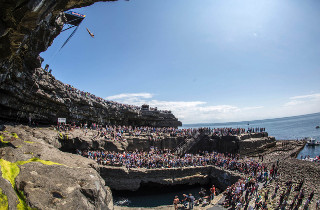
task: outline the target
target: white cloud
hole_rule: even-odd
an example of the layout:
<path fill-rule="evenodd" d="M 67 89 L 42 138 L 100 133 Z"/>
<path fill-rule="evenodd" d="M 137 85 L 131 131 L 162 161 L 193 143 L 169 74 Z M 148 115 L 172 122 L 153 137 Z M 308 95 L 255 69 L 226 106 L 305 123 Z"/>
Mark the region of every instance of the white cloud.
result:
<path fill-rule="evenodd" d="M 261 109 L 265 107 L 263 106 L 255 106 L 253 107 L 244 107 L 243 110 L 250 110 Z"/>
<path fill-rule="evenodd" d="M 314 94 L 304 95 L 299 96 L 295 96 L 290 98 L 292 100 L 300 99 L 311 100 L 320 100 L 320 94 L 318 93 Z"/>
<path fill-rule="evenodd" d="M 305 101 L 292 100 L 288 102 L 283 105 L 284 106 L 294 106 L 305 103 Z"/>
<path fill-rule="evenodd" d="M 107 100 L 114 100 L 126 98 L 134 98 L 132 97 L 136 98 L 138 97 L 145 98 L 152 98 L 153 96 L 153 94 L 147 93 L 122 93 L 124 94 L 120 94 L 112 96 L 106 97 Z"/>
<path fill-rule="evenodd" d="M 283 106 L 295 106 L 301 104 L 308 103 L 306 102 L 310 103 L 320 101 L 320 95 L 319 93 L 315 93 L 315 94 L 302 95 L 298 96 L 290 97 L 290 101 L 284 104 Z"/>
<path fill-rule="evenodd" d="M 235 106 L 227 105 L 219 105 L 217 106 L 210 106 L 202 107 L 198 107 L 197 110 L 201 112 L 214 112 L 212 111 L 218 112 L 222 112 L 235 111 L 239 110 L 239 108 Z"/>
<path fill-rule="evenodd" d="M 255 107 L 248 107 L 240 108 L 236 106 L 230 105 L 218 105 L 212 106 L 203 101 L 165 101 L 153 99 L 154 94 L 148 93 L 126 93 L 108 97 L 105 99 L 112 100 L 117 100 L 118 102 L 140 106 L 143 104 L 148 104 L 152 107 L 156 107 L 160 110 L 170 110 L 184 123 L 190 123 L 213 122 L 218 122 L 236 120 L 239 115 L 243 116 L 249 110 L 253 110 L 262 108 L 261 106 Z"/>
<path fill-rule="evenodd" d="M 271 106 L 252 106 L 240 107 L 233 105 L 224 104 L 220 105 L 211 105 L 204 101 L 170 101 L 154 99 L 154 94 L 148 93 L 126 93 L 107 97 L 108 100 L 115 100 L 121 103 L 130 104 L 140 106 L 143 104 L 148 104 L 152 107 L 156 107 L 160 110 L 171 110 L 176 117 L 185 124 L 190 123 L 205 123 L 246 121 L 248 120 L 267 119 L 281 117 L 300 115 L 318 112 L 320 112 L 320 94 L 301 95 L 288 98 L 288 102 L 284 104 L 274 104 Z"/>

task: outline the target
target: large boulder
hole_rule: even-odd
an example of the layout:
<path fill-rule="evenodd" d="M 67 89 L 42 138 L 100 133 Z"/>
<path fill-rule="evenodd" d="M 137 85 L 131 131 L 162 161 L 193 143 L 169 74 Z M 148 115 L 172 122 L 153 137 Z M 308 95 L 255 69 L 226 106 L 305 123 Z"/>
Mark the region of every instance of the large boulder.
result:
<path fill-rule="evenodd" d="M 9 209 L 16 209 L 19 205 L 25 208 L 28 207 L 40 209 L 113 209 L 112 195 L 110 189 L 105 186 L 105 181 L 99 176 L 97 162 L 80 156 L 62 152 L 54 147 L 48 144 L 40 138 L 35 137 L 33 129 L 23 126 L 13 127 L 8 125 L 7 132 L 0 132 L 1 137 L 0 160 L 1 173 L 0 182 L 0 186 L 3 195 L 7 197 Z"/>

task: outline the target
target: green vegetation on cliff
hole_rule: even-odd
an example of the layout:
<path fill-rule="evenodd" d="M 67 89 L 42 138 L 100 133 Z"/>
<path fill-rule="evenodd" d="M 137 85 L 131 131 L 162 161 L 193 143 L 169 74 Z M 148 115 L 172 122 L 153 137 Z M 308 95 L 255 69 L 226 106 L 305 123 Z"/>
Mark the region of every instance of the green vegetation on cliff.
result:
<path fill-rule="evenodd" d="M 4 141 L 4 139 L 3 135 L 0 135 L 0 141 L 5 144 L 9 143 L 9 141 Z"/>
<path fill-rule="evenodd" d="M 2 189 L 0 187 L 0 210 L 8 210 L 8 199 L 6 195 L 2 193 Z"/>

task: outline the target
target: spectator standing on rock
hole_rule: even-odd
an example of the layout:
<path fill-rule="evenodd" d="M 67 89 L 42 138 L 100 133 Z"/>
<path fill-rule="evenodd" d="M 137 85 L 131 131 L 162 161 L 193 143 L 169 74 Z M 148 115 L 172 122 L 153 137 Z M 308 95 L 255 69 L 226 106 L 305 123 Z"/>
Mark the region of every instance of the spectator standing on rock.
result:
<path fill-rule="evenodd" d="M 185 209 L 187 208 L 188 202 L 188 196 L 185 194 L 183 194 L 183 199 L 181 200 Z"/>
<path fill-rule="evenodd" d="M 188 200 L 189 204 L 189 209 L 193 209 L 195 199 L 193 195 L 190 193 L 189 196 L 189 202 Z"/>
<path fill-rule="evenodd" d="M 292 202 L 289 207 L 289 210 L 292 210 L 295 204 L 295 201 L 297 200 L 293 199 Z"/>
<path fill-rule="evenodd" d="M 283 210 L 287 209 L 286 208 L 287 202 L 285 199 L 282 204 L 280 209 Z"/>
<path fill-rule="evenodd" d="M 179 209 L 178 208 L 178 205 L 180 201 L 179 200 L 178 196 L 175 196 L 174 200 L 173 201 L 174 206 L 175 210 Z"/>
<path fill-rule="evenodd" d="M 210 202 L 213 201 L 216 191 L 215 193 L 215 186 L 213 185 L 211 189 L 210 187 Z"/>
<path fill-rule="evenodd" d="M 308 210 L 309 204 L 310 204 L 310 200 L 308 198 L 305 203 L 303 208 L 304 210 Z"/>
<path fill-rule="evenodd" d="M 312 191 L 309 196 L 308 199 L 309 201 L 310 199 L 310 203 L 314 195 L 314 191 Z"/>
<path fill-rule="evenodd" d="M 294 190 L 295 191 L 299 192 L 301 189 L 304 182 L 304 180 L 301 180 L 298 185 Z"/>
<path fill-rule="evenodd" d="M 257 181 L 255 184 L 255 194 L 258 195 L 259 185 L 259 183 Z"/>
<path fill-rule="evenodd" d="M 261 204 L 261 197 L 262 196 L 258 195 L 255 201 L 255 209 L 259 209 Z"/>
<path fill-rule="evenodd" d="M 316 210 L 320 210 L 320 199 L 319 199 L 316 204 Z"/>
<path fill-rule="evenodd" d="M 304 189 L 302 189 L 298 197 L 298 201 L 296 206 L 295 209 L 298 209 L 302 203 L 302 201 L 304 197 Z"/>
<path fill-rule="evenodd" d="M 265 192 L 264 199 L 265 204 L 268 200 L 269 189 L 267 189 L 267 191 Z"/>
<path fill-rule="evenodd" d="M 273 200 L 276 196 L 279 189 L 279 185 L 277 182 L 274 193 L 272 196 L 272 198 Z"/>
<path fill-rule="evenodd" d="M 32 124 L 32 117 L 30 113 L 29 114 L 29 121 L 28 125 L 31 126 Z"/>
<path fill-rule="evenodd" d="M 284 199 L 285 193 L 285 191 L 283 191 L 280 196 L 279 200 L 279 204 L 278 208 L 280 208 L 282 205 Z"/>

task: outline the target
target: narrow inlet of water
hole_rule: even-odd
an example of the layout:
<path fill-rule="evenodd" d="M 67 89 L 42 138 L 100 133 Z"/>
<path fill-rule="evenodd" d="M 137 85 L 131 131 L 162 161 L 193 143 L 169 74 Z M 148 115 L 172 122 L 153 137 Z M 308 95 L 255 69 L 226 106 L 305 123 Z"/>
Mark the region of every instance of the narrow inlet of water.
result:
<path fill-rule="evenodd" d="M 120 206 L 135 207 L 155 207 L 165 205 L 172 205 L 174 197 L 177 195 L 181 201 L 182 197 L 183 199 L 183 194 L 187 194 L 191 193 L 195 198 L 195 199 L 199 199 L 199 193 L 202 188 L 206 189 L 207 193 L 209 193 L 209 188 L 213 185 L 207 185 L 203 186 L 199 185 L 187 185 L 165 186 L 160 187 L 150 184 L 147 185 L 143 186 L 137 191 L 131 192 L 133 191 L 112 191 L 113 195 L 114 205 Z"/>

